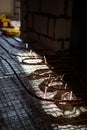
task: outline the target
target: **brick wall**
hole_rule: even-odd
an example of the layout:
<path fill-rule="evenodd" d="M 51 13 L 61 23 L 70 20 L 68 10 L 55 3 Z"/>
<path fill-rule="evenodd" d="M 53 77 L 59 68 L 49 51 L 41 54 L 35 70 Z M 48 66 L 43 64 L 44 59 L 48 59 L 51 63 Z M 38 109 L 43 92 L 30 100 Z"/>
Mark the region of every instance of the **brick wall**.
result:
<path fill-rule="evenodd" d="M 46 46 L 46 48 L 50 49 L 59 50 L 64 49 L 68 49 L 69 47 L 70 42 L 71 26 L 72 8 L 72 2 L 73 0 L 38 0 L 21 0 L 21 4 L 22 6 L 21 10 L 22 28 L 22 37 L 23 37 L 25 41 L 38 41 L 38 44 L 42 44 L 42 45 Z"/>
<path fill-rule="evenodd" d="M 13 4 L 14 12 L 14 17 L 19 20 L 20 18 L 20 0 L 14 0 L 14 6 Z"/>

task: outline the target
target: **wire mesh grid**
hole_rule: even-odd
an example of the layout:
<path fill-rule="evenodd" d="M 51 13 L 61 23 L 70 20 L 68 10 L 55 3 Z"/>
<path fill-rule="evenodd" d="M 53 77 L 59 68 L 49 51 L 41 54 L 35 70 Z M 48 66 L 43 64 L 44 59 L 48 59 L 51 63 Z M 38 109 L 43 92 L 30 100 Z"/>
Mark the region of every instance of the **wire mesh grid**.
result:
<path fill-rule="evenodd" d="M 29 78 L 25 75 L 23 74 L 25 73 L 23 69 L 18 62 L 17 62 L 11 57 L 7 58 L 9 57 L 3 52 L 4 56 L 15 70 L 13 71 L 12 69 L 6 61 L 2 59 L 0 61 L 0 99 L 1 97 L 0 104 L 0 126 L 2 130 L 6 129 L 11 130 L 28 130 L 28 129 L 32 130 L 36 129 L 41 130 L 47 129 L 46 130 L 50 129 L 55 130 L 66 130 L 70 129 L 74 130 L 76 129 L 87 130 L 87 112 L 77 117 L 69 118 L 64 118 L 64 116 L 62 110 L 62 106 L 60 110 L 60 105 L 59 105 L 54 102 L 45 101 L 38 99 L 37 99 L 28 93 L 28 92 L 31 88 L 31 85 L 33 85 L 33 83 L 36 83 L 35 80 L 29 80 Z M 20 78 L 22 82 L 27 89 L 28 91 L 23 87 L 21 83 L 17 77 L 14 73 L 14 71 L 16 72 L 17 74 Z M 34 85 L 33 88 L 34 89 L 35 89 Z M 12 38 L 11 41 L 12 43 Z"/>

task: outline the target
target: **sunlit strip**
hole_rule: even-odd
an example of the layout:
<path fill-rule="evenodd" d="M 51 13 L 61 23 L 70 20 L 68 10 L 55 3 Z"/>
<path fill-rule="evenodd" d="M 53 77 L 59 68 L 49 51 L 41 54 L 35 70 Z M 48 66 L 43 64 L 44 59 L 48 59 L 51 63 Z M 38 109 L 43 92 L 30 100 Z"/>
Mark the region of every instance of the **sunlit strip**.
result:
<path fill-rule="evenodd" d="M 76 107 L 72 107 L 72 110 L 67 110 L 69 109 L 69 105 L 67 109 L 66 109 L 62 107 L 62 108 L 61 110 L 59 106 L 58 108 L 58 104 L 57 106 L 54 102 L 45 102 L 44 104 L 44 101 L 42 101 L 40 102 L 42 107 L 47 114 L 50 114 L 55 117 L 60 117 L 61 116 L 65 118 L 70 118 L 79 116 L 82 112 L 87 112 L 87 108 L 83 107 L 85 106 Z"/>
<path fill-rule="evenodd" d="M 47 115 L 50 115 L 54 117 L 71 118 L 79 117 L 79 116 L 82 112 L 84 112 L 82 113 L 87 112 L 87 108 L 83 106 L 78 106 L 80 107 L 71 105 L 69 104 L 67 107 L 67 102 L 65 102 L 68 100 L 73 101 L 71 100 L 77 99 L 75 95 L 74 95 L 72 91 L 68 91 L 70 92 L 66 92 L 62 94 L 61 95 L 61 100 L 62 100 L 66 101 L 61 103 L 59 105 L 54 102 L 42 101 L 40 101 L 41 106 L 44 111 L 45 111 Z M 62 80 L 63 80 L 64 75 L 63 74 L 60 78 L 60 80 L 61 81 L 57 82 L 56 79 L 54 83 L 52 79 L 49 83 L 48 82 L 48 87 L 46 86 L 45 85 L 45 89 L 44 92 L 41 91 L 39 87 L 40 83 L 44 81 L 45 79 L 46 78 L 42 78 L 37 80 L 30 80 L 29 83 L 34 91 L 33 91 L 38 97 L 42 97 L 42 99 L 50 99 L 54 98 L 54 97 L 57 93 L 57 91 L 52 92 L 48 92 L 48 88 L 49 87 L 53 85 L 53 86 L 56 85 L 62 86 L 63 84 Z M 48 66 L 43 64 L 44 65 L 31 65 L 33 66 L 25 65 L 21 64 L 21 65 L 25 72 L 31 73 L 35 71 L 40 69 L 49 68 Z M 25 58 L 23 57 L 22 56 L 24 56 L 35 57 L 35 61 L 33 58 L 33 60 L 29 60 L 28 63 L 30 62 L 35 63 L 42 61 L 42 59 L 37 60 L 38 55 L 34 52 L 31 49 L 30 52 L 26 53 L 25 52 L 21 54 L 18 55 L 21 55 L 21 57 L 18 57 L 19 61 L 21 61 Z M 66 125 L 64 126 L 61 125 L 57 127 L 61 130 L 65 129 L 69 130 L 69 128 L 71 129 L 80 128 L 80 127 L 84 128 L 85 126 L 84 127 L 80 125 L 81 126 L 67 125 Z M 43 63 L 47 63 L 47 61 L 45 55 L 43 59 L 45 62 Z M 64 86 L 65 90 L 67 87 L 67 82 Z M 56 76 L 55 78 L 57 78 Z"/>
<path fill-rule="evenodd" d="M 56 124 L 52 124 L 52 126 L 53 130 L 87 130 L 86 126 L 84 125 L 68 125 L 70 124 L 66 125 L 62 125 Z"/>

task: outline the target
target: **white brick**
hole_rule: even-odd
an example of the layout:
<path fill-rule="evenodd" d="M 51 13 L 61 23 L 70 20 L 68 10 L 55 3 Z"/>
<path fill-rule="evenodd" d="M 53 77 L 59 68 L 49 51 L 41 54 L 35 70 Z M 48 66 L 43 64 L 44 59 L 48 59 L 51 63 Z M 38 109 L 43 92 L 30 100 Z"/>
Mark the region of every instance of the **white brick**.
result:
<path fill-rule="evenodd" d="M 53 45 L 52 46 L 55 51 L 62 49 L 61 48 L 62 43 L 60 41 L 56 42 L 58 41 L 53 41 Z"/>
<path fill-rule="evenodd" d="M 27 33 L 23 31 L 21 34 L 21 38 L 22 38 L 24 42 L 28 41 L 27 38 Z"/>
<path fill-rule="evenodd" d="M 32 26 L 32 15 L 30 13 L 28 16 L 28 25 L 30 29 Z"/>
<path fill-rule="evenodd" d="M 58 16 L 62 14 L 64 14 L 64 0 L 54 0 L 56 1 L 52 0 L 42 0 L 41 3 L 41 10 L 42 12 L 52 14 Z"/>
<path fill-rule="evenodd" d="M 48 32 L 48 36 L 49 36 L 53 37 L 54 31 L 54 19 L 49 19 L 49 23 Z"/>
<path fill-rule="evenodd" d="M 26 26 L 26 21 L 22 20 L 21 24 L 22 26 L 22 30 L 25 30 L 27 27 L 26 28 L 27 24 Z"/>
<path fill-rule="evenodd" d="M 35 31 L 39 33 L 44 34 L 46 35 L 47 33 L 47 17 L 46 17 L 35 15 L 34 18 L 34 22 L 33 20 L 34 24 L 34 27 Z"/>
<path fill-rule="evenodd" d="M 69 38 L 70 37 L 71 29 L 71 20 L 59 19 L 57 20 L 56 21 L 55 32 L 55 36 L 56 40 L 58 38 L 67 38 L 68 37 Z"/>
<path fill-rule="evenodd" d="M 43 46 L 47 48 L 45 49 L 50 49 L 54 51 L 60 50 L 61 48 L 61 42 L 53 41 L 45 37 L 41 36 L 40 37 L 40 41 L 43 45 Z"/>
<path fill-rule="evenodd" d="M 17 8 L 15 9 L 16 13 L 20 14 L 20 8 Z"/>
<path fill-rule="evenodd" d="M 53 41 L 45 37 L 41 36 L 40 37 L 40 41 L 45 48 L 46 46 L 46 49 L 51 49 L 52 42 Z"/>
<path fill-rule="evenodd" d="M 64 43 L 64 49 L 69 49 L 70 45 L 70 43 L 71 42 L 67 41 L 65 42 Z"/>
<path fill-rule="evenodd" d="M 20 7 L 20 2 L 16 2 L 15 5 L 18 7 Z"/>
<path fill-rule="evenodd" d="M 40 5 L 39 0 L 29 0 L 29 2 L 27 3 L 29 3 L 28 7 L 30 11 L 39 11 L 40 6 L 39 8 Z"/>
<path fill-rule="evenodd" d="M 32 41 L 38 41 L 39 37 L 37 33 L 33 32 L 29 32 L 28 35 L 28 39 Z"/>
<path fill-rule="evenodd" d="M 68 7 L 67 12 L 67 16 L 72 16 L 72 10 L 73 4 L 73 0 L 68 0 Z"/>

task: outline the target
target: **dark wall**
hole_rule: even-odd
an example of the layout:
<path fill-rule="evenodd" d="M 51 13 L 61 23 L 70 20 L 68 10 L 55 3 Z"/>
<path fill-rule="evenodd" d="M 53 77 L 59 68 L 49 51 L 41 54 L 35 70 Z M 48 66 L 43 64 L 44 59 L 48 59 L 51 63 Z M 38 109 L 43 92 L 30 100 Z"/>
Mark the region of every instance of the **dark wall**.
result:
<path fill-rule="evenodd" d="M 87 17 L 86 19 L 87 13 L 87 4 L 86 4 L 87 2 L 84 0 L 73 0 L 73 6 L 72 17 L 72 21 L 71 36 L 71 40 L 70 49 L 72 53 L 79 53 L 77 54 L 82 53 L 86 53 L 87 49 L 87 44 L 86 46 L 87 42 L 87 35 L 86 37 L 87 33 L 86 35 L 87 27 L 87 19 L 86 21 Z"/>
<path fill-rule="evenodd" d="M 22 23 L 21 21 L 22 29 L 21 27 L 22 35 L 22 39 L 27 42 L 30 41 L 38 42 L 38 45 L 43 45 L 48 49 L 54 50 L 55 51 L 59 50 L 68 49 L 70 45 L 71 28 L 71 24 L 72 8 L 72 1 L 74 0 L 21 0 L 21 17 Z"/>

